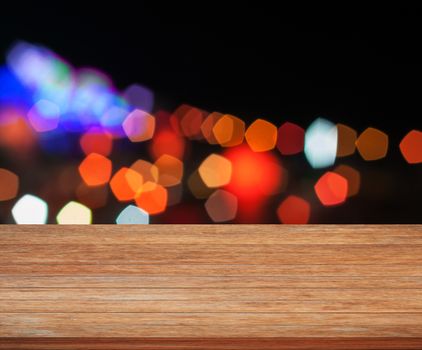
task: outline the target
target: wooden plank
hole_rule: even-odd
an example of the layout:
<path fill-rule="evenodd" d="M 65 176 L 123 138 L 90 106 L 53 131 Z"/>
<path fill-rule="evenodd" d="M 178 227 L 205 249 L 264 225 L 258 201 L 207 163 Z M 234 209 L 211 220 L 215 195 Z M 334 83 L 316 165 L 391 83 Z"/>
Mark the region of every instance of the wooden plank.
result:
<path fill-rule="evenodd" d="M 305 313 L 272 314 L 232 313 L 228 314 L 218 313 L 197 314 L 185 313 L 80 313 L 1 313 L 0 318 L 1 329 L 0 336 L 5 337 L 15 337 L 20 336 L 27 337 L 42 336 L 65 337 L 78 337 L 82 333 L 87 337 L 110 336 L 110 332 L 117 337 L 219 337 L 223 335 L 227 337 L 241 337 L 245 334 L 252 337 L 278 337 L 296 335 L 300 337 L 331 337 L 334 333 L 338 337 L 356 336 L 377 337 L 415 337 L 422 332 L 422 314 L 395 314 Z"/>
<path fill-rule="evenodd" d="M 33 276 L 0 276 L 0 288 L 105 288 L 144 288 L 313 288 L 324 288 L 347 289 L 354 288 L 377 289 L 422 289 L 422 277 L 359 277 L 355 276 L 347 277 L 328 277 L 312 276 L 290 277 L 268 277 L 252 276 L 228 277 L 224 276 L 216 277 L 201 276 L 197 277 L 169 276 L 121 276 L 116 275 L 112 276 Z"/>
<path fill-rule="evenodd" d="M 347 313 L 390 313 L 405 312 L 409 313 L 422 312 L 422 304 L 420 299 L 387 300 L 290 300 L 249 301 L 245 300 L 224 300 L 217 303 L 213 300 L 161 300 L 158 304 L 157 300 L 118 300 L 90 300 L 88 304 L 85 300 L 63 299 L 58 300 L 44 299 L 28 299 L 24 300 L 14 299 L 0 304 L 0 313 L 81 313 L 85 312 L 94 313 L 161 313 L 167 312 L 172 313 L 209 313 L 213 312 L 226 313 L 332 313 L 340 312 Z"/>
<path fill-rule="evenodd" d="M 47 300 L 79 300 L 87 302 L 94 300 L 112 300 L 116 302 L 126 300 L 151 300 L 159 302 L 166 300 L 189 301 L 195 300 L 200 301 L 212 301 L 216 303 L 227 301 L 247 301 L 306 300 L 310 301 L 327 300 L 336 300 L 343 301 L 347 300 L 392 301 L 399 302 L 410 299 L 422 303 L 422 289 L 380 289 L 376 290 L 362 289 L 317 289 L 313 288 L 305 289 L 271 288 L 245 288 L 241 289 L 231 288 L 214 289 L 210 288 L 153 289 L 120 287 L 115 289 L 92 288 L 14 288 L 0 289 L 0 300 L 7 301 L 11 299 L 18 300 L 30 300 L 34 299 Z"/>
<path fill-rule="evenodd" d="M 80 264 L 86 263 L 109 264 L 135 263 L 156 264 L 170 264 L 176 261 L 183 264 L 246 264 L 250 263 L 267 265 L 287 264 L 291 265 L 300 264 L 335 264 L 339 262 L 339 255 L 343 264 L 415 264 L 422 265 L 422 245 L 357 245 L 353 244 L 347 245 L 302 244 L 298 245 L 272 244 L 240 244 L 234 245 L 215 244 L 211 245 L 191 244 L 121 244 L 117 246 L 112 244 L 47 244 L 10 244 L 1 246 L 0 264 L 5 265 L 43 263 Z"/>
<path fill-rule="evenodd" d="M 31 264 L 27 265 L 21 264 L 17 265 L 0 265 L 0 276 L 14 275 L 47 276 L 108 276 L 112 275 L 125 276 L 163 276 L 164 272 L 168 276 L 258 276 L 262 277 L 269 276 L 319 276 L 323 277 L 368 276 L 375 276 L 422 277 L 422 265 L 405 265 L 401 264 L 379 265 L 372 264 L 364 265 L 317 265 L 284 265 L 226 264 L 215 265 L 209 264 L 173 264 L 169 265 L 161 264 L 152 265 L 140 264 L 111 264 Z"/>
<path fill-rule="evenodd" d="M 422 225 L 282 225 L 149 225 L 141 229 L 128 225 L 120 226 L 117 231 L 115 225 L 92 225 L 88 226 L 68 225 L 51 225 L 47 229 L 34 225 L 28 225 L 20 226 L 18 230 L 12 225 L 3 225 L 0 231 L 0 244 L 21 244 L 25 242 L 29 244 L 92 244 L 110 244 L 114 245 L 123 244 L 213 244 L 236 245 L 240 243 L 245 244 L 322 244 L 326 245 L 335 244 L 422 244 Z"/>
<path fill-rule="evenodd" d="M 254 350 L 258 349 L 299 350 L 313 350 L 317 349 L 332 350 L 356 350 L 360 349 L 371 350 L 396 350 L 403 349 L 412 350 L 421 350 L 422 338 L 387 338 L 383 337 L 371 338 L 315 338 L 293 338 L 289 337 L 277 338 L 273 337 L 269 338 L 188 338 L 117 338 L 39 338 L 0 338 L 0 349 L 38 350 L 53 349 L 97 350 L 99 349 L 140 350 L 144 349 L 165 350 L 185 349 L 196 350 Z"/>

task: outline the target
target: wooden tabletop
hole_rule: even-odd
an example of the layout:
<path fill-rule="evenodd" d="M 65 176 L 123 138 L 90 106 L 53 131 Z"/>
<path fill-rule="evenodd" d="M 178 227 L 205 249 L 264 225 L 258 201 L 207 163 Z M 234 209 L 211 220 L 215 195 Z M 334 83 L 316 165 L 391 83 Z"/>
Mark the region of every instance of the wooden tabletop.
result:
<path fill-rule="evenodd" d="M 143 349 L 187 349 L 311 349 L 315 348 L 422 349 L 422 226 L 412 225 L 377 226 L 366 225 L 326 226 L 246 225 L 167 225 L 125 226 L 108 225 L 88 226 L 14 226 L 2 225 L 0 232 L 0 349 L 18 348 Z"/>

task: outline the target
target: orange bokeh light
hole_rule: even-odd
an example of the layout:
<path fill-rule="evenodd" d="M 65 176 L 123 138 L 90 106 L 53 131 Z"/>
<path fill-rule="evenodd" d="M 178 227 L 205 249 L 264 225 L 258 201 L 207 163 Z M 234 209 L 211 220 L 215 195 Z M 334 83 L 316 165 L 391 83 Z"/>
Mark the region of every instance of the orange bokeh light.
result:
<path fill-rule="evenodd" d="M 10 171 L 6 169 L 2 168 L 0 168 L 0 201 L 4 201 L 12 199 L 16 197 L 18 192 L 19 186 L 19 179 L 17 175 Z"/>
<path fill-rule="evenodd" d="M 159 170 L 157 166 L 147 161 L 142 159 L 139 159 L 133 163 L 130 168 L 135 171 L 142 175 L 144 183 L 145 182 L 157 182 L 159 177 Z"/>
<path fill-rule="evenodd" d="M 343 157 L 351 155 L 355 152 L 356 146 L 357 132 L 349 126 L 342 124 L 337 124 L 338 141 L 337 148 L 337 157 Z"/>
<path fill-rule="evenodd" d="M 102 155 L 97 153 L 91 153 L 82 161 L 79 167 L 79 172 L 81 176 L 85 183 L 89 186 L 99 186 L 105 184 L 109 181 L 111 175 L 112 167 L 112 163 L 109 159 Z"/>
<path fill-rule="evenodd" d="M 274 148 L 277 142 L 277 127 L 271 123 L 265 120 L 261 119 L 257 119 L 249 126 L 245 134 L 245 138 L 251 149 L 255 152 L 261 152 L 268 151 Z"/>
<path fill-rule="evenodd" d="M 142 189 L 143 187 L 143 177 L 139 173 L 132 169 L 126 167 L 122 167 L 113 177 L 110 182 L 110 187 L 112 191 L 116 198 L 120 201 L 128 201 L 133 200 Z"/>
<path fill-rule="evenodd" d="M 377 129 L 369 127 L 359 137 L 356 142 L 356 145 L 360 154 L 364 160 L 369 161 L 377 160 L 385 157 L 387 153 L 388 149 L 388 135 L 381 131 Z"/>
<path fill-rule="evenodd" d="M 422 132 L 417 130 L 412 130 L 403 138 L 400 144 L 400 150 L 402 154 L 405 159 L 409 164 L 413 164 L 422 163 Z"/>
<path fill-rule="evenodd" d="M 106 156 L 110 155 L 112 148 L 113 140 L 112 136 L 109 132 L 99 129 L 94 128 L 88 131 L 81 136 L 80 141 L 80 145 L 84 153 L 87 155 L 91 153 L 97 153 Z"/>
<path fill-rule="evenodd" d="M 158 169 L 159 176 L 158 179 L 158 183 L 165 187 L 169 187 L 174 186 L 180 183 L 182 179 L 183 175 L 183 163 L 177 158 L 167 154 L 163 154 L 154 164 Z"/>
<path fill-rule="evenodd" d="M 216 140 L 222 147 L 231 147 L 239 145 L 243 142 L 244 138 L 245 130 L 245 124 L 240 118 L 230 115 L 226 114 L 220 118 L 216 123 L 213 128 L 213 133 Z"/>
<path fill-rule="evenodd" d="M 137 206 L 149 213 L 151 215 L 158 214 L 165 211 L 167 205 L 168 199 L 168 193 L 165 187 L 158 184 L 148 182 L 147 181 L 139 192 L 135 199 Z"/>
<path fill-rule="evenodd" d="M 314 187 L 316 194 L 320 201 L 324 206 L 330 206 L 337 205 L 342 203 L 346 200 L 348 193 L 348 183 L 346 178 L 334 172 L 328 171 L 318 180 Z"/>
<path fill-rule="evenodd" d="M 283 200 L 279 206 L 277 210 L 277 215 L 280 221 L 285 224 L 307 224 L 309 221 L 311 208 L 309 203 L 304 199 L 294 195 L 290 195 L 290 196 Z"/>
<path fill-rule="evenodd" d="M 204 121 L 201 126 L 201 130 L 204 137 L 210 145 L 211 144 L 218 144 L 218 142 L 215 137 L 214 134 L 213 130 L 214 126 L 217 122 L 223 115 L 222 113 L 216 112 L 212 112 L 214 113 L 209 114 Z"/>

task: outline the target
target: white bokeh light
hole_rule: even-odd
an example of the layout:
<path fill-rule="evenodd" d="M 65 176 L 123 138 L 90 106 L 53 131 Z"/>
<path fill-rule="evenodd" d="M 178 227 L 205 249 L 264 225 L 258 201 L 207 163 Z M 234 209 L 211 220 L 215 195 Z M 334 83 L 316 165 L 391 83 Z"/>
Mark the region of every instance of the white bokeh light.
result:
<path fill-rule="evenodd" d="M 14 219 L 17 224 L 44 224 L 47 222 L 48 214 L 48 206 L 46 202 L 38 197 L 28 194 L 26 194 L 17 201 L 12 209 L 12 215 Z"/>
<path fill-rule="evenodd" d="M 323 168 L 332 166 L 335 162 L 337 151 L 338 134 L 336 125 L 327 120 L 322 118 L 318 118 L 306 129 L 304 152 L 308 161 L 313 168 Z"/>
<path fill-rule="evenodd" d="M 117 225 L 118 224 L 149 224 L 149 216 L 147 212 L 140 208 L 133 205 L 129 205 L 119 214 L 116 220 Z"/>

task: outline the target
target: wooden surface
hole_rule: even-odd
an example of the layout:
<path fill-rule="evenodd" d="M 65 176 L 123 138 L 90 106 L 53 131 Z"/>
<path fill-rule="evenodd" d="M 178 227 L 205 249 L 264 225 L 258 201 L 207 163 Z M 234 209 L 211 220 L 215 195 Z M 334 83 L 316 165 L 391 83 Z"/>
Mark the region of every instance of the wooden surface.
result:
<path fill-rule="evenodd" d="M 422 226 L 324 226 L 244 225 L 180 226 L 176 225 L 124 226 L 5 226 L 0 227 L 0 348 L 90 348 L 127 349 L 144 348 L 223 349 L 258 348 L 287 349 L 338 348 L 357 349 L 365 341 L 367 349 L 422 349 L 422 323 Z"/>

